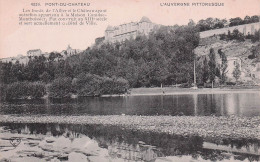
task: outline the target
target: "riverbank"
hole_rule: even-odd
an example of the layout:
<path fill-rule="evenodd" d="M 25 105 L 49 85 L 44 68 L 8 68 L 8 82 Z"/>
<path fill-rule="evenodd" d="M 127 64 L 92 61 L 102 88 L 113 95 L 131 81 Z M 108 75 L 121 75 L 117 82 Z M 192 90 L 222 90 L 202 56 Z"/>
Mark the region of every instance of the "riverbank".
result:
<path fill-rule="evenodd" d="M 85 96 L 86 97 L 98 97 L 127 96 L 136 96 L 167 95 L 171 95 L 194 94 L 215 94 L 238 93 L 260 93 L 260 86 L 229 86 L 217 88 L 202 88 L 194 89 L 190 88 L 170 87 L 165 87 L 161 88 L 159 87 L 139 88 L 135 88 L 127 89 L 128 86 L 120 85 L 113 87 L 117 90 L 110 89 L 114 86 L 108 85 L 103 85 L 102 89 L 97 89 L 97 93 L 95 92 L 88 93 L 84 89 L 80 88 L 78 90 L 79 92 L 77 93 L 73 90 L 72 85 L 68 85 L 64 88 L 65 83 L 59 82 L 56 84 L 62 84 L 58 86 L 53 86 L 57 89 L 49 88 L 51 84 L 45 84 L 41 82 L 29 83 L 31 82 L 16 82 L 14 83 L 0 86 L 0 100 L 3 101 L 18 99 L 23 99 L 46 98 L 76 98 Z M 56 88 L 60 86 L 60 88 Z"/>
<path fill-rule="evenodd" d="M 49 123 L 72 124 L 95 124 L 110 125 L 119 126 L 126 129 L 156 132 L 161 133 L 165 133 L 188 136 L 195 135 L 206 138 L 208 137 L 211 138 L 230 138 L 237 139 L 239 138 L 256 139 L 260 140 L 260 117 L 252 117 L 222 116 L 218 117 L 214 116 L 139 116 L 117 115 L 99 116 L 101 115 L 93 116 L 20 116 L 4 115 L 0 115 L 0 123 Z"/>
<path fill-rule="evenodd" d="M 224 88 L 201 88 L 197 89 L 185 88 L 165 87 L 161 88 L 159 87 L 155 87 L 153 88 L 134 88 L 130 89 L 128 94 L 114 95 L 102 95 L 102 97 L 119 96 L 142 96 L 161 95 L 171 95 L 198 94 L 219 94 L 238 93 L 260 93 L 260 89 L 259 87 L 247 88 L 232 88 L 228 87 Z"/>

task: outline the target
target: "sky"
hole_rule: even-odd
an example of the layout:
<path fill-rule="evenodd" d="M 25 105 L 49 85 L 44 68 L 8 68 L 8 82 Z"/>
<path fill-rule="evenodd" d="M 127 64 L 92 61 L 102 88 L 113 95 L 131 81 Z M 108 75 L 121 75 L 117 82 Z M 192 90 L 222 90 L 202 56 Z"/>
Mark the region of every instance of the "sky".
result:
<path fill-rule="evenodd" d="M 104 36 L 104 32 L 107 26 L 110 25 L 114 26 L 133 21 L 139 21 L 144 16 L 148 17 L 154 23 L 165 25 L 180 25 L 187 24 L 190 18 L 196 22 L 201 19 L 205 19 L 209 17 L 218 18 L 230 18 L 239 17 L 243 18 L 247 15 L 260 15 L 260 0 L 188 0 L 0 0 L 0 58 L 14 57 L 20 54 L 25 55 L 28 50 L 35 49 L 40 49 L 44 52 L 59 51 L 65 50 L 69 44 L 73 48 L 83 50 L 95 43 L 95 38 Z M 26 26 L 18 24 L 18 14 L 22 12 L 23 9 L 48 9 L 44 5 L 44 3 L 55 3 L 53 2 L 64 3 L 90 3 L 90 6 L 86 7 L 79 7 L 77 8 L 94 9 L 107 9 L 108 20 L 100 23 L 96 26 Z M 224 6 L 213 7 L 197 6 L 179 7 L 181 6 L 162 6 L 161 3 L 194 3 L 197 2 L 204 2 L 209 3 L 213 2 L 224 3 Z M 31 3 L 37 3 L 41 3 L 41 7 L 35 7 L 31 6 Z M 62 8 L 67 9 L 66 7 L 48 7 L 51 8 Z"/>

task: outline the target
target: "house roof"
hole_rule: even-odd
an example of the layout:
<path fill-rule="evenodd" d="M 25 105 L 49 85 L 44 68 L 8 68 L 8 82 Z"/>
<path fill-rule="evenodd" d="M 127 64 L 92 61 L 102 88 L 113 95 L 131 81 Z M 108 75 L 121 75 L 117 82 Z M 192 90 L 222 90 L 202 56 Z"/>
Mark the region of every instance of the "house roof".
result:
<path fill-rule="evenodd" d="M 109 25 L 106 29 L 106 31 L 110 31 L 114 30 L 113 27 Z"/>
<path fill-rule="evenodd" d="M 150 19 L 147 17 L 143 16 L 140 21 L 141 22 L 145 22 L 152 23 Z"/>
<path fill-rule="evenodd" d="M 40 49 L 35 49 L 27 51 L 27 52 L 31 52 L 42 51 Z"/>
<path fill-rule="evenodd" d="M 67 50 L 73 49 L 69 46 L 71 45 L 68 45 Z"/>

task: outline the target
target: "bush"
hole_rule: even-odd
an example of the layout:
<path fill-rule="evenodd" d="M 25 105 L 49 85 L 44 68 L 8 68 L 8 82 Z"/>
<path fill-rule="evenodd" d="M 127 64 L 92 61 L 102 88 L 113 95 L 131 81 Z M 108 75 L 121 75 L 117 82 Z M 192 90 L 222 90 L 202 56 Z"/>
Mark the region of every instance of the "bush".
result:
<path fill-rule="evenodd" d="M 114 79 L 107 77 L 102 77 L 101 80 L 100 86 L 101 90 L 101 94 L 116 94 L 114 91 L 115 88 Z"/>
<path fill-rule="evenodd" d="M 49 97 L 54 98 L 59 98 L 70 97 L 73 91 L 72 83 L 72 79 L 68 77 L 60 77 L 58 78 L 57 78 L 52 82 L 48 88 L 49 93 Z"/>
<path fill-rule="evenodd" d="M 42 83 L 38 82 L 33 82 L 35 83 L 31 83 L 30 86 L 32 88 L 28 88 L 29 97 L 30 96 L 33 98 L 39 98 L 43 97 L 46 93 L 46 85 Z"/>
<path fill-rule="evenodd" d="M 248 59 L 255 59 L 256 57 L 256 56 L 252 54 L 248 56 Z"/>
<path fill-rule="evenodd" d="M 105 94 L 121 94 L 126 92 L 129 87 L 129 85 L 128 81 L 122 78 L 118 78 L 114 77 L 113 78 L 105 77 L 101 77 L 97 75 L 87 74 L 82 73 L 76 78 L 78 79 L 74 80 L 73 86 L 74 86 L 79 96 L 99 96 Z"/>
<path fill-rule="evenodd" d="M 4 84 L 0 84 L 0 102 L 7 100 L 6 99 L 6 86 L 8 86 Z"/>
<path fill-rule="evenodd" d="M 29 95 L 28 93 L 27 84 L 24 83 L 26 82 L 13 82 L 15 83 L 8 84 L 7 87 L 6 94 L 6 98 L 7 100 L 11 99 L 15 99 L 27 97 Z"/>
<path fill-rule="evenodd" d="M 224 34 L 220 34 L 220 40 L 230 41 L 233 40 L 241 41 L 245 41 L 245 36 L 240 32 L 236 29 L 234 29 L 232 33 L 229 31 L 228 32 L 227 36 L 224 32 Z"/>
<path fill-rule="evenodd" d="M 100 95 L 100 91 L 101 77 L 100 77 L 96 75 L 87 74 L 81 73 L 77 78 L 73 86 L 75 87 L 76 91 L 79 96 L 98 96 Z"/>
<path fill-rule="evenodd" d="M 226 82 L 226 85 L 236 85 L 236 83 L 234 82 Z"/>
<path fill-rule="evenodd" d="M 50 77 L 49 73 L 47 73 L 46 71 L 44 72 L 39 76 L 40 80 L 41 80 L 45 83 L 49 83 L 51 80 L 51 75 Z"/>
<path fill-rule="evenodd" d="M 125 93 L 129 88 L 130 87 L 128 81 L 122 78 L 118 78 L 114 80 L 114 93 L 116 94 Z"/>
<path fill-rule="evenodd" d="M 24 99 L 29 97 L 34 98 L 39 98 L 43 97 L 46 93 L 46 85 L 40 82 L 15 82 L 10 84 L 1 85 L 1 101 L 15 99 Z"/>
<path fill-rule="evenodd" d="M 225 34 L 220 34 L 220 40 L 228 40 L 228 38 L 226 34 L 224 33 Z"/>
<path fill-rule="evenodd" d="M 192 86 L 188 83 L 184 83 L 180 85 L 180 88 L 190 88 Z"/>
<path fill-rule="evenodd" d="M 103 77 L 102 79 L 102 83 L 100 87 L 101 87 L 101 93 L 104 94 L 122 94 L 126 92 L 127 90 L 128 88 L 129 90 L 129 85 L 128 81 L 122 78 L 118 78 L 114 77 L 113 78 Z"/>
<path fill-rule="evenodd" d="M 253 43 L 259 41 L 260 41 L 260 30 L 259 30 L 255 32 L 253 36 L 252 34 L 251 40 Z"/>

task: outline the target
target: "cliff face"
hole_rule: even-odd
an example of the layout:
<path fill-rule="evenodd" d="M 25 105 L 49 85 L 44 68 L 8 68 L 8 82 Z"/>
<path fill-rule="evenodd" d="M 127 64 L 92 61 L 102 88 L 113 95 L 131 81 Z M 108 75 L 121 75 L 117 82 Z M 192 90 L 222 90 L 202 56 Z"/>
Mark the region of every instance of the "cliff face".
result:
<path fill-rule="evenodd" d="M 259 71 L 260 71 L 258 67 L 260 64 L 260 42 L 258 41 L 254 43 L 251 42 L 251 40 L 239 41 L 227 41 L 221 40 L 220 41 L 219 36 L 213 36 L 211 37 L 203 38 L 200 40 L 200 44 L 195 50 L 195 54 L 199 57 L 208 57 L 210 49 L 213 48 L 215 52 L 217 59 L 219 58 L 218 50 L 221 49 L 223 53 L 224 52 L 228 59 L 229 58 L 237 58 L 241 60 L 241 69 L 242 73 L 241 77 L 241 81 L 246 82 L 251 81 L 255 83 L 260 83 L 260 77 L 256 76 Z"/>

